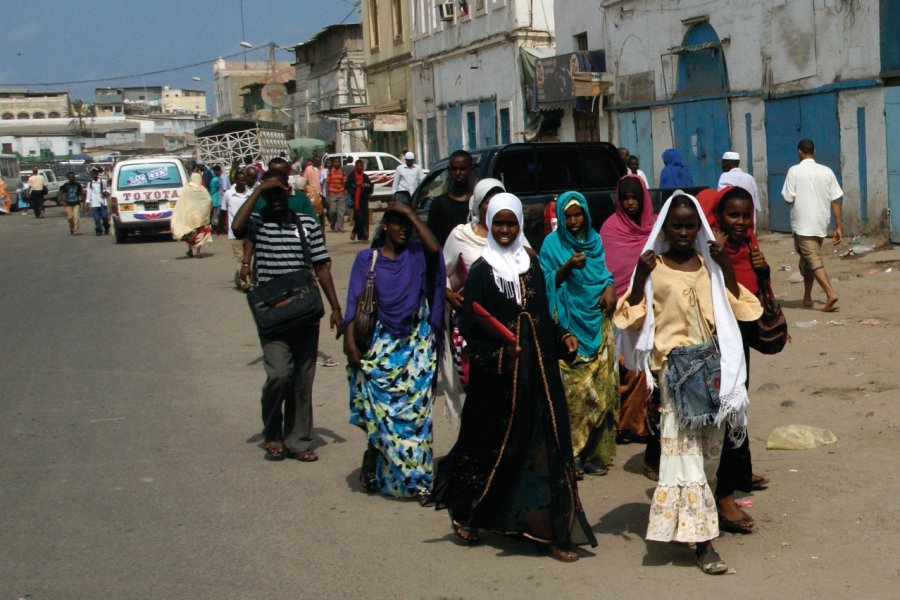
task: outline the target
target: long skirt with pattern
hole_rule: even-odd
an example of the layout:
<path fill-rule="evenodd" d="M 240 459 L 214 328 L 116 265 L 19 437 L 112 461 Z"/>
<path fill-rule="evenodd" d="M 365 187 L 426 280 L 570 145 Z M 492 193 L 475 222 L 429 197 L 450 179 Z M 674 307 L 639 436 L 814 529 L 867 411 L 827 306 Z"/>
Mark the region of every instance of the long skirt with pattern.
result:
<path fill-rule="evenodd" d="M 604 319 L 601 328 L 601 344 L 596 354 L 589 358 L 579 355 L 573 362 L 559 361 L 560 371 L 568 408 L 573 450 L 575 459 L 598 465 L 609 465 L 616 456 L 615 434 L 620 401 L 618 371 L 615 359 L 615 345 L 613 340 L 611 321 Z"/>
<path fill-rule="evenodd" d="M 367 441 L 378 450 L 375 473 L 378 490 L 383 494 L 395 497 L 413 497 L 421 490 L 430 490 L 433 476 L 432 421 L 433 393 L 438 357 L 427 304 L 423 302 L 413 320 L 411 332 L 403 338 L 395 337 L 378 322 L 375 327 L 371 346 L 362 359 L 362 369 L 348 367 L 350 390 L 350 423 L 366 431 Z"/>
<path fill-rule="evenodd" d="M 680 428 L 675 409 L 674 402 L 669 393 L 665 375 L 666 367 L 665 362 L 658 376 L 661 402 L 661 422 L 660 426 L 661 454 L 658 483 L 653 496 L 646 539 L 656 541 L 701 542 L 715 539 L 719 533 L 717 509 L 710 482 L 714 485 L 716 473 L 721 455 L 725 428 L 711 425 L 698 428 Z"/>

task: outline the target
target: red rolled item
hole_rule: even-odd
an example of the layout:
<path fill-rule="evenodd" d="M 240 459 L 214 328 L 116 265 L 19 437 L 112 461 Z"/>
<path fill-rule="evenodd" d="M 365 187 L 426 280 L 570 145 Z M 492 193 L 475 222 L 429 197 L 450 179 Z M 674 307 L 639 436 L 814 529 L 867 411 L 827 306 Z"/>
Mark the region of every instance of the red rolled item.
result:
<path fill-rule="evenodd" d="M 517 341 L 516 337 L 509 329 L 493 316 L 482 306 L 477 302 L 473 302 L 472 306 L 476 321 L 481 328 L 487 333 L 496 339 L 507 345 L 516 345 Z"/>

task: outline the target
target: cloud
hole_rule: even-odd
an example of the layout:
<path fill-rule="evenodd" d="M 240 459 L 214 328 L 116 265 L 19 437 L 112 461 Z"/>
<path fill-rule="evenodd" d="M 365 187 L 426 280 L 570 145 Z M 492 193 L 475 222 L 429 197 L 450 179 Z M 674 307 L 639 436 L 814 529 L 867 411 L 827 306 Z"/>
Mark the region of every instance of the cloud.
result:
<path fill-rule="evenodd" d="M 32 21 L 29 22 L 18 24 L 6 35 L 7 40 L 16 42 L 28 40 L 37 37 L 43 33 L 43 28 L 39 23 Z"/>

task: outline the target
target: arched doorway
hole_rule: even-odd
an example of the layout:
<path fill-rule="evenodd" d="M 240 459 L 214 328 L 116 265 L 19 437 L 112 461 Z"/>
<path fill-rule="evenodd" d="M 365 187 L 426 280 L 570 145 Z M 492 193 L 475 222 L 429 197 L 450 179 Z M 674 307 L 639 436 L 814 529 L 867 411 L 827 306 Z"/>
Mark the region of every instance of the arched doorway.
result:
<path fill-rule="evenodd" d="M 720 173 L 720 157 L 726 151 L 731 150 L 729 102 L 724 96 L 729 87 L 726 61 L 718 35 L 708 22 L 704 21 L 695 24 L 686 32 L 681 47 L 674 52 L 679 56 L 677 82 L 675 95 L 677 102 L 672 105 L 675 147 L 680 153 L 685 166 L 691 173 L 695 186 L 716 187 Z"/>

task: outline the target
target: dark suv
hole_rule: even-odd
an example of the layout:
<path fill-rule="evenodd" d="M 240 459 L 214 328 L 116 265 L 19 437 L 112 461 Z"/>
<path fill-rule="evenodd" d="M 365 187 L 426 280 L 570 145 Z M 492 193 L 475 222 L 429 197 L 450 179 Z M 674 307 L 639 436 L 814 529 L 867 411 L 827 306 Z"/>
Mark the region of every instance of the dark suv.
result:
<path fill-rule="evenodd" d="M 546 204 L 565 191 L 577 190 L 587 198 L 593 228 L 598 229 L 605 219 L 613 213 L 615 208 L 614 199 L 617 181 L 627 171 L 615 145 L 605 142 L 532 142 L 480 148 L 472 152 L 476 179 L 495 178 L 503 182 L 507 190 L 520 198 L 523 204 L 526 236 L 535 249 L 539 248 L 543 239 L 543 212 Z M 412 206 L 419 212 L 426 214 L 431 200 L 445 192 L 448 178 L 448 158 L 436 162 L 413 196 Z"/>

